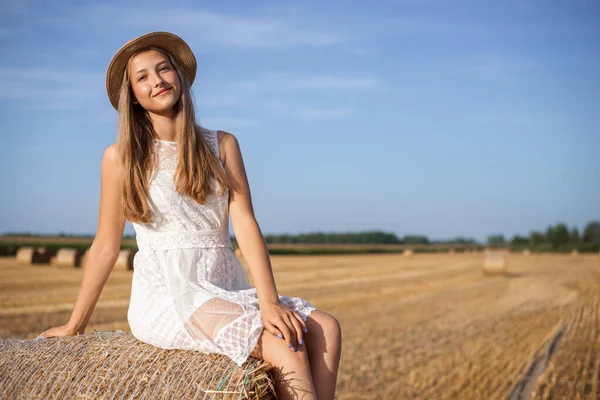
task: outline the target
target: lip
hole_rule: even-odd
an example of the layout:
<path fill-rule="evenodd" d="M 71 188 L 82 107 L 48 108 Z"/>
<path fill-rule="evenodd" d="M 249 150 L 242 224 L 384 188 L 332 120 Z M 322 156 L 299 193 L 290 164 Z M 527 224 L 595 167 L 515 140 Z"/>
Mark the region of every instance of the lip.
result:
<path fill-rule="evenodd" d="M 158 96 L 162 95 L 170 91 L 172 89 L 168 88 L 170 89 L 163 89 L 156 94 L 155 97 Z"/>

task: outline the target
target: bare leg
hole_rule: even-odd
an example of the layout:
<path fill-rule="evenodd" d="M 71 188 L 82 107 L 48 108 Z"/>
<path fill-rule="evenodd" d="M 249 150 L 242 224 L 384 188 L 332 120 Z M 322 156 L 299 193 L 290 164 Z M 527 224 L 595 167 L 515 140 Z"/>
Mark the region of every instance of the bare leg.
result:
<path fill-rule="evenodd" d="M 290 399 L 317 400 L 317 398 L 311 376 L 309 361 L 304 346 L 298 346 L 296 353 L 290 349 L 285 341 L 274 336 L 265 330 L 263 330 L 257 346 L 251 354 L 254 357 L 262 359 L 270 363 L 274 366 L 273 377 L 277 398 L 285 400 Z"/>
<path fill-rule="evenodd" d="M 338 371 L 340 362 L 342 337 L 341 328 L 336 318 L 329 314 L 319 310 L 315 310 L 309 315 L 306 322 L 308 333 L 304 333 L 306 340 L 305 340 L 315 391 L 319 400 L 331 400 L 335 398 L 335 394 Z"/>

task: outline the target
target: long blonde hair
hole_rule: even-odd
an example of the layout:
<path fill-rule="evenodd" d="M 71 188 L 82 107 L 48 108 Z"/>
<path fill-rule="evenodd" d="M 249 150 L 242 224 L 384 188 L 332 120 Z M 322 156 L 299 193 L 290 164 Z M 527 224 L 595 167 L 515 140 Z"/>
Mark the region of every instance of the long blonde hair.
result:
<path fill-rule="evenodd" d="M 118 108 L 119 116 L 117 145 L 119 149 L 122 175 L 122 200 L 124 217 L 133 223 L 150 223 L 151 217 L 148 195 L 148 188 L 156 160 L 153 156 L 153 141 L 157 136 L 154 130 L 148 113 L 141 105 L 132 103 L 134 98 L 130 83 L 128 68 L 126 67 L 121 87 Z M 193 103 L 189 82 L 180 64 L 167 52 L 161 48 L 149 47 L 136 52 L 129 60 L 139 53 L 150 50 L 155 50 L 168 57 L 179 78 L 181 89 L 179 101 L 174 105 L 178 160 L 174 180 L 177 192 L 191 197 L 200 203 L 204 203 L 206 199 L 212 192 L 210 183 L 213 178 L 219 183 L 221 193 L 230 187 L 229 181 L 219 162 L 218 155 L 213 152 L 201 132 L 202 128 L 196 123 Z"/>

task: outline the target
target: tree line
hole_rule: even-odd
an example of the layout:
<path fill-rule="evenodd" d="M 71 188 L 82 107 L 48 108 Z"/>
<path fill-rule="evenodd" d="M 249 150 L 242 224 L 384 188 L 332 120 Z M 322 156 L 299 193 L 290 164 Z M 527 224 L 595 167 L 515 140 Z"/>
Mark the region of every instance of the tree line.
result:
<path fill-rule="evenodd" d="M 527 250 L 545 252 L 560 251 L 564 252 L 575 250 L 584 251 L 600 251 L 600 221 L 590 221 L 581 232 L 575 227 L 569 228 L 564 222 L 548 226 L 545 231 L 531 231 L 528 236 L 516 235 L 507 240 L 504 235 L 498 234 L 488 235 L 486 243 L 481 243 L 472 238 L 458 237 L 446 240 L 431 240 L 425 235 L 405 235 L 401 237 L 394 233 L 381 231 L 345 232 L 317 232 L 297 234 L 265 234 L 265 239 L 268 244 L 343 245 L 341 244 L 358 245 L 394 245 L 417 246 L 424 248 L 436 246 L 440 247 L 461 249 L 470 248 L 480 248 L 484 246 L 508 248 L 512 250 Z M 25 237 L 30 236 L 52 236 L 50 235 L 37 235 L 26 233 L 4 233 L 4 242 L 15 236 Z M 62 233 L 57 236 L 62 238 L 75 237 L 83 238 L 84 235 L 69 235 Z M 123 239 L 133 239 L 134 236 L 125 235 Z M 85 236 L 92 240 L 93 235 Z M 230 238 L 235 242 L 235 237 Z"/>
<path fill-rule="evenodd" d="M 569 251 L 573 250 L 586 251 L 600 251 L 600 221 L 589 221 L 581 232 L 575 227 L 570 228 L 564 223 L 558 223 L 547 227 L 545 231 L 531 231 L 528 236 L 518 235 L 514 235 L 510 240 L 506 240 L 503 235 L 490 235 L 487 239 L 487 245 L 491 247 L 507 247 L 513 250 L 529 249 L 533 251 Z"/>
<path fill-rule="evenodd" d="M 407 235 L 400 237 L 393 233 L 381 231 L 347 232 L 343 233 L 331 232 L 332 233 L 319 232 L 296 234 L 271 234 L 265 235 L 265 239 L 268 244 L 357 244 L 404 245 L 438 245 L 461 248 L 470 247 L 501 247 L 513 250 L 521 250 L 528 249 L 532 251 L 569 251 L 573 250 L 586 251 L 600 251 L 600 221 L 590 221 L 580 233 L 577 227 L 568 228 L 566 224 L 562 223 L 551 225 L 544 231 L 531 231 L 528 236 L 514 235 L 509 241 L 502 234 L 488 235 L 486 243 L 481 243 L 472 238 L 459 237 L 451 239 L 434 241 L 423 235 Z"/>

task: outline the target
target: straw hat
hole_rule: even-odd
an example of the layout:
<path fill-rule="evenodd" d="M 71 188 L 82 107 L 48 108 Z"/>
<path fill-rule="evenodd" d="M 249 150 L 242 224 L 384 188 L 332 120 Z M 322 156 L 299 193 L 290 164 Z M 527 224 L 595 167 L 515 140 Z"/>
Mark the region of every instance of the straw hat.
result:
<path fill-rule="evenodd" d="M 171 33 L 165 32 L 151 32 L 128 41 L 113 57 L 108 67 L 106 75 L 106 86 L 109 99 L 114 108 L 118 110 L 119 95 L 124 72 L 130 57 L 140 49 L 151 46 L 160 48 L 165 50 L 169 53 L 182 65 L 191 86 L 195 78 L 197 65 L 196 59 L 192 51 L 185 41 L 179 37 Z"/>

